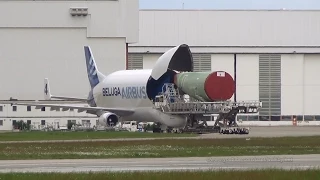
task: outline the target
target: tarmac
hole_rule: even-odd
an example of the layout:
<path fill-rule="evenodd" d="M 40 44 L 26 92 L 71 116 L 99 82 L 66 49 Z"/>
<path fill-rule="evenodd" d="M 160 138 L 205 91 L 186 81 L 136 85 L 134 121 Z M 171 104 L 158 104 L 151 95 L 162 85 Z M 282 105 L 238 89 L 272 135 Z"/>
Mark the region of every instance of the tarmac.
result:
<path fill-rule="evenodd" d="M 306 169 L 315 168 L 319 169 L 320 163 L 320 155 L 273 155 L 271 156 L 242 156 L 220 157 L 201 157 L 179 158 L 141 158 L 137 159 L 133 158 L 125 159 L 91 159 L 77 160 L 73 159 L 69 160 L 6 160 L 0 161 L 0 173 L 13 172 L 89 172 L 87 171 L 96 172 L 101 172 L 109 171 L 107 172 L 142 171 L 170 171 L 193 170 L 238 170 L 267 169 L 271 168 L 280 169 Z"/>

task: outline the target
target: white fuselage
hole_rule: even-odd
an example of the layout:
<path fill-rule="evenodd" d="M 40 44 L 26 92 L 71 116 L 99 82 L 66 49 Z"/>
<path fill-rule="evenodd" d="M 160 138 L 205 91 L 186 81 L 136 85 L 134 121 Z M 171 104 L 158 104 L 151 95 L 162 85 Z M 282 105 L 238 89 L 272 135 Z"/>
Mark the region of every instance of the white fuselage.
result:
<path fill-rule="evenodd" d="M 122 120 L 132 120 L 144 122 L 159 122 L 162 124 L 172 127 L 184 127 L 186 124 L 186 118 L 183 116 L 169 115 L 162 112 L 158 110 L 153 108 L 153 102 L 148 98 L 146 86 L 152 70 L 123 70 L 114 72 L 109 75 L 93 89 L 93 94 L 95 102 L 98 107 L 107 107 L 134 110 L 134 113 L 131 115 L 126 117 L 122 117 Z"/>

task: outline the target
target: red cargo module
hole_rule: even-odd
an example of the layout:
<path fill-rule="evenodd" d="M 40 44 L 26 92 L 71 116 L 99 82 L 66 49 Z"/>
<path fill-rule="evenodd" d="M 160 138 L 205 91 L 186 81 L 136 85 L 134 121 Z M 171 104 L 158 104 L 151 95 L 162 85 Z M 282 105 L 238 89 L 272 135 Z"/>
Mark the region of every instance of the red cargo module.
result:
<path fill-rule="evenodd" d="M 213 101 L 222 101 L 230 99 L 233 95 L 235 91 L 235 85 L 234 81 L 232 77 L 229 73 L 222 71 L 218 71 L 211 73 L 206 79 L 204 85 L 204 89 L 208 97 L 209 98 Z"/>

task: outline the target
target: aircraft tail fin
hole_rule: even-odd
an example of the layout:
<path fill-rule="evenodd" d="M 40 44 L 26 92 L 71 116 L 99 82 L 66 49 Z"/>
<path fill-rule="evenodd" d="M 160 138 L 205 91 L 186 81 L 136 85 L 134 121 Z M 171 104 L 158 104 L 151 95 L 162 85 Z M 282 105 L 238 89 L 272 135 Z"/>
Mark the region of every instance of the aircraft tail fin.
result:
<path fill-rule="evenodd" d="M 50 87 L 48 78 L 45 78 L 44 81 L 44 99 L 47 100 L 51 100 L 51 96 L 52 96 L 50 91 Z"/>
<path fill-rule="evenodd" d="M 44 81 L 44 99 L 47 100 L 57 99 L 66 100 L 70 100 L 87 102 L 87 99 L 85 98 L 70 97 L 60 96 L 52 95 L 51 92 L 49 83 L 49 79 L 47 78 L 45 78 Z"/>
<path fill-rule="evenodd" d="M 99 72 L 94 59 L 93 54 L 89 46 L 84 46 L 85 55 L 87 70 L 88 78 L 90 83 L 91 89 L 92 89 L 104 79 L 106 77 L 101 73 Z"/>

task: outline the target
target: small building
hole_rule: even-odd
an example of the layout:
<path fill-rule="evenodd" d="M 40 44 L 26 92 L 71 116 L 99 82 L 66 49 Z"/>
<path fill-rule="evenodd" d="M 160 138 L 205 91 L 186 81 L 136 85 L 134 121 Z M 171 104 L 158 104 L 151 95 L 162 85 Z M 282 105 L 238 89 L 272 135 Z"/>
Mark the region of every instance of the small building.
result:
<path fill-rule="evenodd" d="M 97 126 L 98 118 L 96 115 L 88 114 L 85 112 L 69 111 L 64 111 L 61 109 L 57 111 L 51 111 L 52 109 L 48 107 L 40 108 L 42 109 L 37 109 L 31 106 L 19 106 L 8 104 L 8 101 L 0 101 L 0 130 L 13 130 L 17 128 L 17 124 L 20 120 L 30 125 L 32 130 L 42 130 L 46 128 L 61 129 L 60 127 L 67 127 L 68 123 L 72 123 L 83 126 L 92 128 L 95 126 Z M 63 101 L 39 101 L 42 103 L 48 103 L 53 104 L 57 103 L 67 105 L 71 105 L 84 106 L 84 104 L 72 102 Z M 23 101 L 23 103 L 36 103 L 33 101 Z"/>

